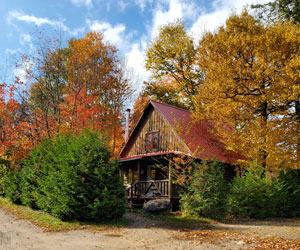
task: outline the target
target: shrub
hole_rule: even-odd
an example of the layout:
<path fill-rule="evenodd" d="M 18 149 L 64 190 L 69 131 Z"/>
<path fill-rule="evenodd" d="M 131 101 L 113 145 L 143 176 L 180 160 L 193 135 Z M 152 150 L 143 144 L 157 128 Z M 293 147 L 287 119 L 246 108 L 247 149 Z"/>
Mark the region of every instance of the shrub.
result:
<path fill-rule="evenodd" d="M 42 195 L 38 195 L 41 194 L 40 190 L 42 190 L 44 183 L 42 183 L 43 179 L 47 177 L 49 173 L 50 168 L 56 169 L 54 159 L 56 156 L 53 151 L 55 142 L 49 139 L 45 139 L 40 145 L 32 150 L 29 158 L 25 159 L 21 164 L 21 168 L 22 170 L 20 174 L 20 188 L 21 192 L 20 199 L 23 205 L 28 206 L 32 208 L 42 208 L 37 205 L 40 203 L 40 199 L 43 200 L 49 194 L 45 193 Z"/>
<path fill-rule="evenodd" d="M 8 199 L 14 203 L 19 204 L 21 204 L 20 195 L 21 197 L 20 184 L 20 170 L 17 169 L 13 171 L 9 171 L 6 178 L 5 179 L 5 187 L 6 187 L 5 191 L 5 195 Z"/>
<path fill-rule="evenodd" d="M 287 169 L 280 172 L 278 177 L 273 181 L 274 195 L 273 199 L 274 199 L 276 211 L 276 216 L 281 217 L 299 217 L 300 215 L 300 171 L 296 170 Z"/>
<path fill-rule="evenodd" d="M 193 176 L 187 192 L 183 194 L 180 201 L 183 212 L 194 215 L 220 219 L 224 218 L 225 212 L 225 206 L 227 185 L 225 183 L 223 175 L 222 164 L 217 162 L 209 162 L 203 161 L 202 164 L 198 164 L 194 166 Z"/>
<path fill-rule="evenodd" d="M 32 150 L 30 158 L 23 162 L 23 167 L 17 176 L 21 179 L 19 187 L 21 192 L 20 197 L 22 204 L 33 207 L 37 207 L 63 220 L 88 220 L 99 221 L 105 219 L 112 219 L 120 217 L 125 213 L 125 199 L 123 185 L 119 173 L 118 165 L 114 162 L 110 160 L 111 156 L 107 143 L 98 133 L 87 131 L 85 133 L 77 136 L 71 135 L 61 135 L 52 141 L 48 140 L 44 141 L 40 146 Z"/>
<path fill-rule="evenodd" d="M 229 214 L 239 218 L 249 217 L 252 218 L 263 218 L 273 216 L 276 214 L 275 207 L 274 209 L 275 203 L 273 198 L 274 196 L 274 190 L 272 184 L 272 180 L 266 175 L 261 166 L 256 166 L 252 165 L 245 173 L 240 176 L 236 176 L 231 184 L 230 191 L 227 198 L 227 210 Z"/>

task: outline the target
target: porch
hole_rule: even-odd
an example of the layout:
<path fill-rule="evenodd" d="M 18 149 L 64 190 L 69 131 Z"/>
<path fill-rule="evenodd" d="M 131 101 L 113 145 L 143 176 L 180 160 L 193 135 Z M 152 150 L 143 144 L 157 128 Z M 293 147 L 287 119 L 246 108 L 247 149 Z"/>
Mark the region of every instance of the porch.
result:
<path fill-rule="evenodd" d="M 144 203 L 150 200 L 157 199 L 169 199 L 173 203 L 179 202 L 179 186 L 173 183 L 171 177 L 171 170 L 168 162 L 165 157 L 160 155 L 155 157 L 140 157 L 132 159 L 121 160 L 121 174 L 124 180 L 124 184 L 127 186 L 126 191 L 126 198 L 128 203 L 130 207 L 142 207 Z"/>
<path fill-rule="evenodd" d="M 180 200 L 178 190 L 179 186 L 175 184 L 170 184 L 170 180 L 151 180 L 149 181 L 139 181 L 130 186 L 126 189 L 126 193 L 127 201 L 130 207 L 137 207 L 142 206 L 144 202 L 155 199 L 169 199 L 172 203 L 177 202 Z"/>

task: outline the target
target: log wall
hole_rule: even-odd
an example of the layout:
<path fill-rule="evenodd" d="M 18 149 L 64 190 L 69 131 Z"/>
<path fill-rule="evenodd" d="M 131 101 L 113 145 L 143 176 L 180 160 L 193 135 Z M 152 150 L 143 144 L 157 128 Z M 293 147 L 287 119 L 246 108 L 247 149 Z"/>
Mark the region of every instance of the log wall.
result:
<path fill-rule="evenodd" d="M 140 128 L 137 136 L 127 156 L 141 155 L 154 152 L 178 152 L 187 153 L 189 152 L 187 148 L 180 140 L 177 136 L 172 130 L 164 119 L 160 115 L 155 109 L 151 109 L 145 119 Z"/>

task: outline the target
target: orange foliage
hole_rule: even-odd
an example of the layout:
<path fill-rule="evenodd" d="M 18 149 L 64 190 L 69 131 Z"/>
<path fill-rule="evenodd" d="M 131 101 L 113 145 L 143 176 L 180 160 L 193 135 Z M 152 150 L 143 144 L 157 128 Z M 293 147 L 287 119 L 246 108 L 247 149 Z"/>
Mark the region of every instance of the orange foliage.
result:
<path fill-rule="evenodd" d="M 29 61 L 35 62 L 26 72 L 27 83 L 23 83 L 18 77 L 15 82 L 15 88 L 9 88 L 4 85 L 0 85 L 0 155 L 9 153 L 16 160 L 23 158 L 33 146 L 37 145 L 45 136 L 50 138 L 62 132 L 80 133 L 86 128 L 100 130 L 111 139 L 111 147 L 114 155 L 123 142 L 123 132 L 121 124 L 124 103 L 131 94 L 131 89 L 128 82 L 119 66 L 119 62 L 116 53 L 116 48 L 103 42 L 103 36 L 99 33 L 91 32 L 81 39 L 70 40 L 67 49 L 58 48 L 56 39 L 53 43 L 46 39 L 45 43 L 41 43 L 38 53 L 33 56 L 22 56 L 20 65 L 25 65 Z M 22 93 L 21 97 L 17 97 L 17 93 Z"/>
<path fill-rule="evenodd" d="M 140 118 L 142 114 L 144 109 L 148 103 L 150 99 L 150 97 L 146 94 L 140 94 L 137 99 L 136 99 L 134 104 L 133 109 L 132 115 L 130 121 L 130 130 L 132 130 L 136 125 Z"/>

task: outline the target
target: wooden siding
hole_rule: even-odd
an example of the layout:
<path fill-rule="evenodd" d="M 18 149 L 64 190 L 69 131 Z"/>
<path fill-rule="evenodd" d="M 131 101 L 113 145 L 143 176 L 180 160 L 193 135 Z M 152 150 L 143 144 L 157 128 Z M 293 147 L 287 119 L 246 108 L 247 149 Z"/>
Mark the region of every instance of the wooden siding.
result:
<path fill-rule="evenodd" d="M 142 126 L 139 130 L 134 142 L 127 155 L 127 157 L 138 155 L 143 155 L 148 153 L 157 152 L 177 152 L 188 153 L 189 151 L 186 146 L 182 143 L 175 133 L 170 129 L 167 123 L 160 115 L 155 109 L 151 109 L 146 116 Z M 158 141 L 155 135 L 155 148 L 153 145 L 152 149 L 149 149 L 149 140 L 147 143 L 145 139 L 154 138 L 154 136 L 146 136 L 150 133 L 154 134 L 152 133 L 158 134 Z"/>

